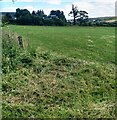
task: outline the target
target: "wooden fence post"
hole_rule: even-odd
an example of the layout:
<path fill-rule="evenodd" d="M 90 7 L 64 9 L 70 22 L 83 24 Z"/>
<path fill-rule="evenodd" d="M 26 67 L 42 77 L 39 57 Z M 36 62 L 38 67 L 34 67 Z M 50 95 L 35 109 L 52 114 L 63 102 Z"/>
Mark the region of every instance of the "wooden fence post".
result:
<path fill-rule="evenodd" d="M 22 36 L 18 36 L 18 43 L 21 48 L 23 48 L 23 43 Z"/>

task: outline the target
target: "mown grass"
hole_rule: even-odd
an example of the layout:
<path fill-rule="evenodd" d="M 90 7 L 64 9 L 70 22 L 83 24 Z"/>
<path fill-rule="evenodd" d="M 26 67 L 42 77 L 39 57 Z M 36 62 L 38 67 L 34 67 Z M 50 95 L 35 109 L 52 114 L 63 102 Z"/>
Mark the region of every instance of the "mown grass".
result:
<path fill-rule="evenodd" d="M 59 27 L 35 27 L 33 28 L 34 32 L 27 36 L 25 36 L 26 32 L 30 32 L 27 30 L 34 27 L 31 26 L 27 26 L 21 33 L 22 26 L 10 26 L 10 28 L 19 34 L 24 36 L 25 40 L 25 44 L 27 44 L 26 37 L 30 39 L 30 44 L 29 48 L 21 49 L 17 46 L 16 35 L 10 33 L 11 36 L 9 38 L 7 32 L 3 31 L 3 81 L 2 85 L 3 97 L 3 118 L 60 118 L 115 118 L 115 90 L 116 92 L 115 79 L 114 44 L 113 34 L 114 28 L 86 28 L 82 27 L 74 28 L 67 27 L 63 28 Z M 86 41 L 84 40 L 86 36 L 90 33 L 89 29 L 97 29 L 97 33 L 90 39 L 94 40 L 96 49 L 93 51 L 95 55 L 99 52 L 97 59 L 91 55 L 88 58 L 89 50 L 87 50 L 87 54 L 85 53 Z M 100 43 L 102 39 L 96 40 L 96 36 L 103 36 L 101 32 L 98 31 L 99 29 L 106 33 L 104 35 L 107 39 L 102 40 L 102 43 L 106 44 L 104 41 L 112 40 L 110 44 L 108 44 L 112 47 L 105 46 Z M 72 48 L 75 53 L 79 52 L 75 50 L 75 43 L 82 48 L 83 52 L 82 57 L 76 54 L 72 56 L 70 49 Z M 100 49 L 104 49 L 113 53 L 104 54 L 106 55 L 101 57 L 103 58 L 97 60 L 103 52 L 99 50 L 100 45 L 101 46 L 105 47 Z M 70 35 L 66 38 L 66 48 L 64 42 L 65 37 L 61 38 L 59 43 L 57 43 L 58 36 L 61 34 L 69 35 Z M 72 37 L 75 35 L 78 37 L 77 33 L 78 31 L 82 33 L 80 38 L 79 36 L 80 41 L 74 42 Z M 39 37 L 36 33 L 39 28 L 46 31 L 41 31 L 41 35 L 38 30 Z M 67 39 L 68 38 L 71 38 L 74 45 Z M 74 34 L 73 29 L 78 30 Z M 48 38 L 45 37 L 48 30 Z M 55 48 L 54 43 L 58 45 Z M 54 42 L 51 41 L 53 37 Z M 53 31 L 56 29 L 58 31 Z M 105 32 L 108 31 L 108 34 Z M 71 47 L 67 47 L 71 45 Z M 63 34 L 62 29 L 64 32 Z"/>
<path fill-rule="evenodd" d="M 39 46 L 43 47 L 45 49 L 50 51 L 54 51 L 58 53 L 59 54 L 63 54 L 67 56 L 79 58 L 85 60 L 95 61 L 109 63 L 107 62 L 111 63 L 115 62 L 115 28 L 107 27 L 53 27 L 35 26 L 9 26 L 9 28 L 15 32 L 16 30 L 17 32 L 17 33 L 23 36 L 26 41 L 30 40 L 29 41 L 30 46 L 35 49 L 36 48 Z"/>

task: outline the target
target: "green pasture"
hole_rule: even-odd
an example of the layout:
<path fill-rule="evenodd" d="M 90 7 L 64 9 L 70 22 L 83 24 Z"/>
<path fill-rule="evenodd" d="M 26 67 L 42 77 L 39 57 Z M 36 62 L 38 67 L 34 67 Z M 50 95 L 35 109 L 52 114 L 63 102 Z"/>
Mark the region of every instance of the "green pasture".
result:
<path fill-rule="evenodd" d="M 94 61 L 109 63 L 114 63 L 115 61 L 115 28 L 109 27 L 59 27 L 31 26 L 18 26 L 12 25 L 8 27 L 14 32 L 22 36 L 23 36 L 24 41 L 27 42 L 24 44 L 29 44 L 29 46 L 35 49 L 35 48 L 40 47 L 50 51 L 54 51 L 59 54 L 62 54 L 67 56 L 74 57 L 80 59 Z"/>
<path fill-rule="evenodd" d="M 72 27 L 62 27 L 28 26 L 22 26 L 10 25 L 7 27 L 3 27 L 2 38 L 3 47 L 2 64 L 2 114 L 3 118 L 10 120 L 11 119 L 25 119 L 29 118 L 33 119 L 50 118 L 61 118 L 61 120 L 65 118 L 103 118 L 115 118 L 116 91 L 115 62 L 115 28 L 107 27 Z M 19 35 L 23 37 L 24 49 L 20 48 L 17 42 L 17 38 Z"/>

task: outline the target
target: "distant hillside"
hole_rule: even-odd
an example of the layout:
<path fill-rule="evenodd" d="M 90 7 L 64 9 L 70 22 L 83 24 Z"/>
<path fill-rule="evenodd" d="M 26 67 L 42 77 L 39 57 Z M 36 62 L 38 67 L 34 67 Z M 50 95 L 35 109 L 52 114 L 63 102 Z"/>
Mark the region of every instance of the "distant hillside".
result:
<path fill-rule="evenodd" d="M 93 21 L 98 20 L 104 22 L 113 22 L 117 21 L 117 17 L 113 16 L 109 16 L 111 17 L 102 17 L 92 18 L 88 18 Z"/>
<path fill-rule="evenodd" d="M 0 12 L 0 15 L 6 15 L 8 13 L 12 16 L 14 17 L 15 16 L 15 12 Z"/>

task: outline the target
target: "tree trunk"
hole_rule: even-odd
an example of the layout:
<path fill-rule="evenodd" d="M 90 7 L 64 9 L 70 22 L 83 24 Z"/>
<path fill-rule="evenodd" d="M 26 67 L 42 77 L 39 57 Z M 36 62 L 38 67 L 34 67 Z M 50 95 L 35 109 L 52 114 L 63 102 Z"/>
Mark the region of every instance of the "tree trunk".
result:
<path fill-rule="evenodd" d="M 74 23 L 72 24 L 76 25 L 76 20 L 74 15 Z"/>

